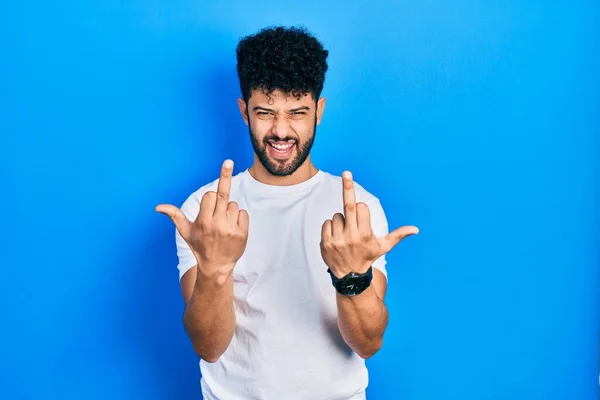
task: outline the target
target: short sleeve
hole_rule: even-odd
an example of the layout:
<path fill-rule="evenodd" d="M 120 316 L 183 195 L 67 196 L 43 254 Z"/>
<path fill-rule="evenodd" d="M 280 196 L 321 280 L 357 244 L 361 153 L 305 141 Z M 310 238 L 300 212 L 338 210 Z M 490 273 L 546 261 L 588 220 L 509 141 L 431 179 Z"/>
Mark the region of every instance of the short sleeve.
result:
<path fill-rule="evenodd" d="M 179 279 L 181 279 L 188 270 L 197 264 L 195 257 L 189 246 L 179 233 L 177 229 L 175 229 L 175 237 L 178 260 L 178 263 L 177 267 L 179 272 Z M 193 221 L 195 220 L 199 210 L 199 205 L 200 205 L 198 197 L 196 193 L 194 193 L 184 202 L 180 209 L 189 221 Z"/>
<path fill-rule="evenodd" d="M 373 198 L 373 199 L 367 202 L 370 211 L 371 219 L 371 224 L 374 235 L 379 238 L 385 236 L 389 233 L 389 229 L 387 219 L 384 211 L 380 202 L 377 198 Z M 386 259 L 384 255 L 379 258 L 373 263 L 373 267 L 381 271 L 387 280 Z"/>

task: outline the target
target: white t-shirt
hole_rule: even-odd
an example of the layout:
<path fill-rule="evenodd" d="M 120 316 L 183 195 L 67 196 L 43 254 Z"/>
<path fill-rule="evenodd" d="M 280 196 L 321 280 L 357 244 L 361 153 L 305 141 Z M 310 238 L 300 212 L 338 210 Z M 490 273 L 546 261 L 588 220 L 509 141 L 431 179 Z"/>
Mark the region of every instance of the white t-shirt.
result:
<path fill-rule="evenodd" d="M 308 180 L 298 184 L 287 186 L 277 186 L 260 183 L 246 170 L 232 177 L 230 200 L 235 202 L 249 213 L 249 234 L 246 250 L 234 268 L 234 306 L 237 318 L 235 332 L 229 347 L 217 362 L 211 364 L 200 360 L 201 384 L 204 399 L 211 400 L 334 400 L 364 399 L 369 375 L 364 360 L 351 350 L 340 334 L 337 323 L 336 292 L 320 252 L 321 226 L 337 212 L 343 213 L 342 183 L 340 177 L 321 171 Z M 379 200 L 355 182 L 356 202 L 365 202 L 370 208 L 372 228 L 377 238 L 388 233 L 387 221 Z M 218 179 L 192 193 L 181 209 L 191 222 L 197 217 L 201 197 L 208 191 L 216 191 Z M 176 232 L 179 277 L 196 264 L 196 260 L 184 240 Z M 372 265 L 387 276 L 384 256 Z"/>

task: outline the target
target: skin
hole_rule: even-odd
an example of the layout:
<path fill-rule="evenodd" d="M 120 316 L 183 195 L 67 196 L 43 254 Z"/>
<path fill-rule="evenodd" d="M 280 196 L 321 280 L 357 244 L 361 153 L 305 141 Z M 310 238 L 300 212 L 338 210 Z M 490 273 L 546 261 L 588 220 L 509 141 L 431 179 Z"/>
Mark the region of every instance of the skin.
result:
<path fill-rule="evenodd" d="M 222 166 L 217 191 L 206 193 L 202 198 L 198 215 L 194 221 L 189 221 L 178 207 L 166 204 L 157 205 L 156 210 L 172 219 L 181 235 L 191 248 L 198 263 L 181 278 L 181 289 L 186 305 L 183 320 L 184 326 L 198 356 L 208 362 L 215 362 L 224 353 L 232 339 L 236 321 L 233 306 L 233 269 L 245 250 L 248 234 L 249 218 L 246 210 L 240 210 L 236 203 L 229 201 L 233 162 L 227 159 Z M 316 102 L 310 94 L 298 98 L 276 91 L 268 95 L 255 89 L 248 100 L 238 99 L 241 116 L 249 128 L 254 149 L 254 162 L 249 171 L 260 182 L 272 185 L 292 185 L 308 180 L 318 172 L 310 159 L 310 151 L 316 128 L 321 122 L 326 101 L 323 97 Z M 321 252 L 323 259 L 336 277 L 340 278 L 351 272 L 365 272 L 376 259 L 388 252 L 405 237 L 418 233 L 418 228 L 411 226 L 401 227 L 382 238 L 375 238 L 370 225 L 370 213 L 367 204 L 356 202 L 352 175 L 347 170 L 343 175 L 344 214 L 336 214 L 322 225 Z M 379 270 L 373 268 L 373 279 L 370 287 L 357 296 L 349 297 L 336 293 L 338 312 L 338 327 L 346 343 L 361 357 L 369 358 L 381 348 L 389 314 L 384 303 L 387 280 Z M 272 157 L 267 149 L 269 141 L 283 140 L 296 143 L 290 156 L 285 161 Z"/>
<path fill-rule="evenodd" d="M 233 268 L 245 250 L 248 234 L 249 218 L 246 210 L 240 210 L 237 203 L 228 201 L 234 162 L 228 160 L 223 163 L 216 193 L 212 190 L 204 194 L 201 201 L 198 215 L 193 222 L 188 220 L 180 209 L 171 205 L 159 205 L 155 210 L 171 217 L 181 235 L 190 247 L 198 264 L 186 272 L 181 280 L 181 287 L 186 305 L 183 318 L 184 327 L 198 356 L 210 363 L 216 362 L 228 346 L 233 336 L 236 321 L 233 306 Z"/>
<path fill-rule="evenodd" d="M 269 158 L 270 162 L 277 165 L 283 169 L 293 164 L 300 148 L 314 137 L 316 126 L 320 125 L 327 99 L 321 97 L 316 103 L 311 94 L 297 98 L 289 96 L 278 90 L 268 95 L 258 90 L 254 90 L 247 103 L 243 98 L 238 99 L 238 105 L 242 117 L 247 126 L 251 129 L 251 134 L 261 147 L 259 151 L 266 146 L 263 142 L 266 137 L 293 138 L 297 140 L 297 144 L 289 160 L 284 163 L 279 162 L 273 158 Z M 311 161 L 309 154 L 303 164 L 294 166 L 292 173 L 285 176 L 275 176 L 260 161 L 255 146 L 254 163 L 250 168 L 250 172 L 254 178 L 261 182 L 272 185 L 293 185 L 307 180 L 315 175 L 318 171 Z"/>
<path fill-rule="evenodd" d="M 321 255 L 335 277 L 340 278 L 352 272 L 365 273 L 378 258 L 387 253 L 405 238 L 418 233 L 418 229 L 413 226 L 401 227 L 380 238 L 375 237 L 371 227 L 369 207 L 363 202 L 357 204 L 351 172 L 345 171 L 342 176 L 344 214 L 338 213 L 323 223 L 321 237 Z M 335 292 L 338 310 L 338 326 L 345 341 L 357 354 L 366 359 L 374 355 L 382 346 L 384 333 L 388 320 L 388 312 L 384 302 L 386 290 L 386 279 L 380 271 L 373 267 L 373 280 L 370 286 L 359 295 L 350 297 Z"/>

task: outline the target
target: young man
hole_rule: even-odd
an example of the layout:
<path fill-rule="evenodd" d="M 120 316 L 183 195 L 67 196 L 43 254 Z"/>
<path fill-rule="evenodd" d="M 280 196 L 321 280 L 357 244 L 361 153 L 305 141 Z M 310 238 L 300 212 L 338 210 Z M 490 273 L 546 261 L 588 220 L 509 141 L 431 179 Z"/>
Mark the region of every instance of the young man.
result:
<path fill-rule="evenodd" d="M 389 233 L 386 218 L 378 199 L 353 181 L 349 171 L 338 177 L 317 169 L 310 159 L 310 151 L 325 108 L 325 99 L 320 97 L 327 68 L 327 52 L 319 41 L 302 29 L 277 27 L 263 30 L 240 41 L 237 50 L 237 66 L 242 96 L 238 103 L 241 114 L 248 127 L 255 154 L 253 166 L 232 177 L 233 161 L 223 162 L 219 178 L 195 191 L 180 208 L 170 205 L 158 205 L 157 210 L 174 220 L 181 287 L 185 301 L 184 326 L 199 357 L 204 398 L 210 400 L 364 399 L 369 376 L 364 361 L 380 349 L 388 318 L 384 299 L 387 281 L 385 254 L 404 238 L 418 232 L 416 227 L 406 226 Z"/>

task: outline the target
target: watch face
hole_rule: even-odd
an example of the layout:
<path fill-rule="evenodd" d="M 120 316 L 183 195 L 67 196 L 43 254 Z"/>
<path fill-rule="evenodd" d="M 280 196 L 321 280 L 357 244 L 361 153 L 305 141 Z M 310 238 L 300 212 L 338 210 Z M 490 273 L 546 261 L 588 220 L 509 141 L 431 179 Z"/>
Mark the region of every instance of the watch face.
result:
<path fill-rule="evenodd" d="M 353 296 L 362 293 L 369 285 L 369 280 L 367 276 L 358 276 L 350 275 L 342 282 L 340 286 L 341 292 L 345 295 L 349 296 Z"/>

